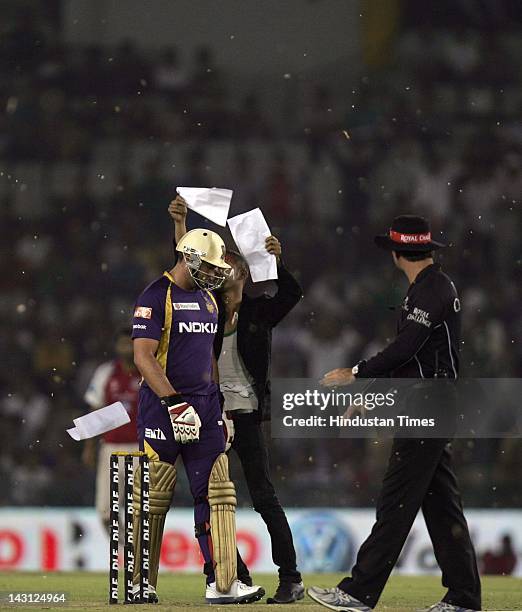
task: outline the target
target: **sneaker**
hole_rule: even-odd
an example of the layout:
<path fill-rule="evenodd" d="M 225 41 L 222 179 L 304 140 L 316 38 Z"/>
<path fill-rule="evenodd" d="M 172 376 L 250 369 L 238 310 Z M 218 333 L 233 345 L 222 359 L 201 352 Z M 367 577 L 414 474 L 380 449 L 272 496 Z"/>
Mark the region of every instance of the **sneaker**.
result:
<path fill-rule="evenodd" d="M 468 608 L 461 607 L 441 601 L 427 608 L 419 609 L 415 612 L 478 612 Z"/>
<path fill-rule="evenodd" d="M 273 597 L 267 599 L 267 604 L 285 604 L 294 602 L 304 598 L 304 590 L 303 581 L 297 583 L 293 582 L 280 582 L 276 592 Z"/>
<path fill-rule="evenodd" d="M 223 593 L 217 590 L 216 585 L 216 581 L 206 586 L 205 599 L 208 604 L 245 604 L 252 603 L 261 599 L 265 595 L 265 590 L 258 585 L 248 586 L 236 579 L 227 593 Z"/>
<path fill-rule="evenodd" d="M 317 587 L 311 587 L 307 590 L 307 594 L 316 602 L 332 610 L 343 612 L 371 612 L 372 608 L 369 607 L 337 587 L 324 589 Z"/>
<path fill-rule="evenodd" d="M 145 602 L 140 597 L 140 584 L 134 584 L 133 586 L 132 595 L 133 599 L 131 603 L 140 604 L 142 603 L 157 604 L 159 600 L 156 591 L 155 587 L 149 584 L 148 587 L 148 596 Z"/>
<path fill-rule="evenodd" d="M 246 574 L 248 575 L 238 575 L 238 580 L 247 586 L 253 586 L 253 581 L 250 575 Z"/>

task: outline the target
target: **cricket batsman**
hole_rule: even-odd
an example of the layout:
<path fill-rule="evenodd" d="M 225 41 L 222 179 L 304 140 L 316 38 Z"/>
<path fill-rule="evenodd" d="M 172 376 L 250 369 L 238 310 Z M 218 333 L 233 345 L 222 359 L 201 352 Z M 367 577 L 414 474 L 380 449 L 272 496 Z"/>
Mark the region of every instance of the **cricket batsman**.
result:
<path fill-rule="evenodd" d="M 224 261 L 225 249 L 223 241 L 216 233 L 205 229 L 194 229 L 184 235 L 176 247 L 181 256 L 174 267 L 147 287 L 136 301 L 133 321 L 134 361 L 143 378 L 139 393 L 138 416 L 138 437 L 141 450 L 147 453 L 150 463 L 150 554 L 148 603 L 158 602 L 156 591 L 160 552 L 165 518 L 170 507 L 176 482 L 175 460 L 181 454 L 194 500 L 195 533 L 205 562 L 206 585 L 205 600 L 212 604 L 248 603 L 259 600 L 264 594 L 262 587 L 245 585 L 237 579 L 235 516 L 236 498 L 234 484 L 230 481 L 218 389 L 213 374 L 214 367 L 213 344 L 218 319 L 217 304 L 211 292 L 222 284 L 231 267 Z M 139 543 L 139 474 L 136 474 L 134 496 L 134 540 L 135 556 L 134 593 L 138 604 L 140 558 Z"/>

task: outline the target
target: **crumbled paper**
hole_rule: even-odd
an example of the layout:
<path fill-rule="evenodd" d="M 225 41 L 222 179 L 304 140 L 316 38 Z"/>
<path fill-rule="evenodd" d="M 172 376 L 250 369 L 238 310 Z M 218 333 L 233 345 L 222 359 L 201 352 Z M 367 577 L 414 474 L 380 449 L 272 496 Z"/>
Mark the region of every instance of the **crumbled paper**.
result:
<path fill-rule="evenodd" d="M 91 412 L 83 416 L 73 419 L 74 427 L 66 430 L 68 434 L 76 441 L 87 439 L 107 432 L 130 422 L 129 414 L 121 402 L 115 402 L 115 403 Z"/>
<path fill-rule="evenodd" d="M 228 219 L 228 224 L 233 237 L 241 253 L 248 263 L 253 282 L 259 282 L 278 278 L 276 257 L 266 251 L 265 241 L 271 234 L 269 227 L 264 217 L 262 211 L 258 208 Z"/>
<path fill-rule="evenodd" d="M 225 228 L 233 192 L 234 191 L 228 189 L 212 188 L 177 187 L 177 191 L 185 200 L 189 209 L 193 210 L 213 222 Z"/>

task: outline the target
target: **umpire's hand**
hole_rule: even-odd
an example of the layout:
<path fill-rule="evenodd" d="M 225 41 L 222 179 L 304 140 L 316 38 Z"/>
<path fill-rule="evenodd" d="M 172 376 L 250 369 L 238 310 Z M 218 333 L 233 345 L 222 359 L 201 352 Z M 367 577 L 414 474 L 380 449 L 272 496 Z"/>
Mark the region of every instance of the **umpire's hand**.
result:
<path fill-rule="evenodd" d="M 334 387 L 348 385 L 355 381 L 355 377 L 352 372 L 352 368 L 337 368 L 325 374 L 323 378 L 320 380 L 320 384 L 327 387 Z"/>

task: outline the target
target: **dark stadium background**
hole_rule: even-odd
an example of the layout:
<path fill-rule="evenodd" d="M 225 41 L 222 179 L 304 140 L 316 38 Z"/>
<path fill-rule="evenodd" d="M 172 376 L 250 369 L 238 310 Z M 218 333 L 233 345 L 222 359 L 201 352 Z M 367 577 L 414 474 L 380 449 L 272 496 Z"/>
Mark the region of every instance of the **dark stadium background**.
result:
<path fill-rule="evenodd" d="M 65 430 L 86 407 L 81 398 L 94 367 L 110 356 L 114 329 L 128 322 L 133 302 L 142 288 L 172 262 L 172 227 L 166 209 L 177 185 L 230 187 L 235 190 L 231 215 L 259 205 L 282 243 L 285 260 L 303 284 L 306 299 L 280 325 L 274 336 L 273 376 L 317 377 L 331 367 L 349 365 L 383 345 L 394 332 L 394 312 L 406 287 L 387 256 L 373 247 L 372 239 L 397 213 L 414 212 L 430 216 L 436 237 L 451 244 L 440 258 L 459 286 L 463 307 L 462 375 L 478 377 L 519 377 L 522 367 L 522 214 L 522 9 L 516 1 L 344 2 L 325 0 L 251 3 L 251 13 L 241 3 L 179 2 L 140 2 L 3 0 L 0 47 L 0 221 L 2 274 L 0 278 L 0 419 L 0 504 L 6 506 L 80 506 L 93 504 L 94 474 L 81 464 L 81 446 L 66 437 Z M 373 507 L 386 450 L 370 441 L 277 440 L 272 442 L 272 466 L 283 505 Z M 462 440 L 454 444 L 465 505 L 488 508 L 518 508 L 521 504 L 522 447 L 519 440 Z M 186 485 L 176 492 L 176 505 L 192 505 Z M 241 505 L 248 505 L 247 492 L 239 486 Z"/>

